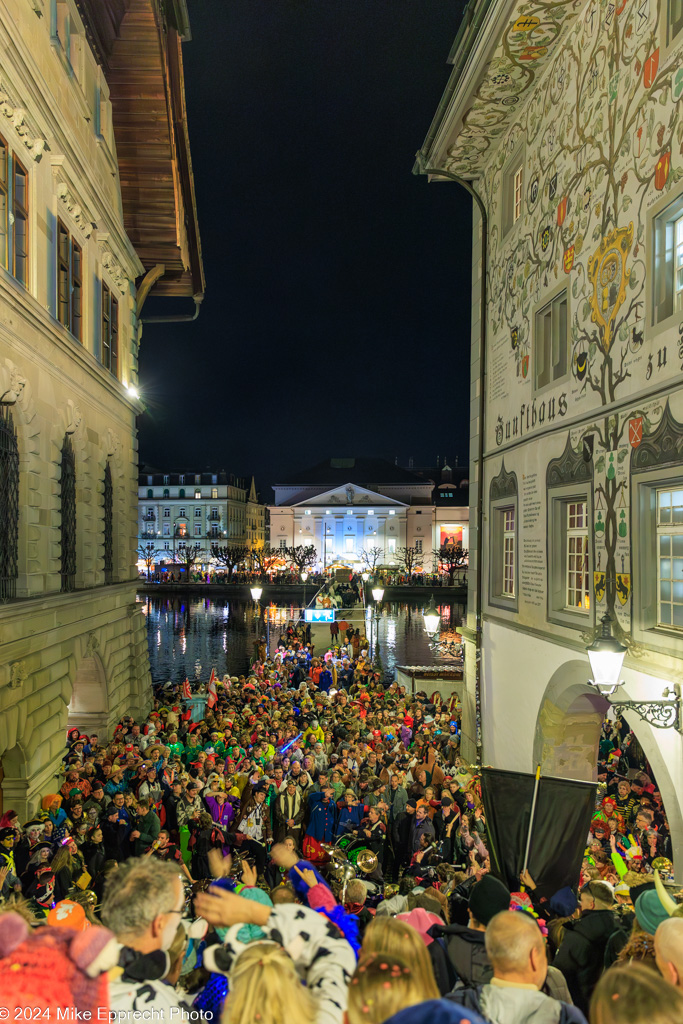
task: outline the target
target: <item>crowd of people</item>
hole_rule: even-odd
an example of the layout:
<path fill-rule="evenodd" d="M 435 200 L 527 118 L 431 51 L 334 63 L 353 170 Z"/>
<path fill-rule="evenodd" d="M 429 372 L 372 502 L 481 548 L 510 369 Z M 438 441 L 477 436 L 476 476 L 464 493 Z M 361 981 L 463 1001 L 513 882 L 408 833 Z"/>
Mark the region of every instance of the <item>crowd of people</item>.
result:
<path fill-rule="evenodd" d="M 524 870 L 513 892 L 492 872 L 487 824 L 477 770 L 460 757 L 460 706 L 456 697 L 408 693 L 395 682 L 387 685 L 363 646 L 335 646 L 319 658 L 295 631 L 284 635 L 274 658 L 261 651 L 249 674 L 210 681 L 203 718 L 193 721 L 187 683 L 158 686 L 146 721 L 124 717 L 110 737 L 69 732 L 61 777 L 26 822 L 7 809 L 0 820 L 0 1008 L 74 1008 L 80 1014 L 104 1008 L 107 1020 L 222 1019 L 225 1024 L 289 1024 L 293 1013 L 305 1024 L 463 1024 L 638 1024 L 683 1023 L 683 911 L 661 880 L 671 874 L 671 844 L 665 812 L 653 778 L 626 723 L 607 719 L 600 745 L 598 794 L 577 885 L 554 891 Z"/>

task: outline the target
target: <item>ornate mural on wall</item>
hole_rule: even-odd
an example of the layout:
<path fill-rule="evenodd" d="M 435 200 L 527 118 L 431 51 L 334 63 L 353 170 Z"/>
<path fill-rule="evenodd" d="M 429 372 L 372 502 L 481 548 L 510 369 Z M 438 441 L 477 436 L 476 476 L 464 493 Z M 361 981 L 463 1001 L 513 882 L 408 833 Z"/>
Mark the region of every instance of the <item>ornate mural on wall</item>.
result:
<path fill-rule="evenodd" d="M 570 431 L 572 449 L 593 461 L 594 543 L 594 593 L 597 615 L 609 610 L 626 633 L 630 628 L 632 592 L 630 545 L 630 455 L 657 429 L 665 404 L 655 395 L 683 370 L 683 311 L 655 323 L 653 267 L 653 205 L 658 213 L 683 192 L 682 45 L 667 46 L 665 0 L 583 0 L 545 3 L 529 1 L 518 4 L 449 154 L 448 168 L 471 178 L 474 167 L 483 173 L 477 185 L 489 211 L 489 336 L 487 452 L 579 416 L 585 425 Z M 548 380 L 539 373 L 539 314 L 551 302 L 566 300 L 568 312 L 566 355 L 555 362 Z M 511 215 L 513 172 L 522 164 L 522 193 L 518 219 Z"/>

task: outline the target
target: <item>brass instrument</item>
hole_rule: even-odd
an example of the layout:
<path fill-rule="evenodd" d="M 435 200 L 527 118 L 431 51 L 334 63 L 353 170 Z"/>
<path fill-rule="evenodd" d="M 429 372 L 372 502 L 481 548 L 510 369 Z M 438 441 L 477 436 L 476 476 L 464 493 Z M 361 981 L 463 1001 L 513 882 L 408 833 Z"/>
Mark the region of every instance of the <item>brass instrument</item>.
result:
<path fill-rule="evenodd" d="M 365 874 L 369 874 L 377 868 L 378 864 L 378 858 L 375 853 L 368 849 L 362 849 L 358 855 L 356 862 L 357 867 Z"/>

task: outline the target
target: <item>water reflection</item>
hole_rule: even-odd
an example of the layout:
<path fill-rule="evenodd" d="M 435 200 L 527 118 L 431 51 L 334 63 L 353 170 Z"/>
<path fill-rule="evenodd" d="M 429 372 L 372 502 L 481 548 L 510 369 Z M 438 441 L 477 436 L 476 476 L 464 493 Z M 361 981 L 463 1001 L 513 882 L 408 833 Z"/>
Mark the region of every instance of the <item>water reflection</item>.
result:
<path fill-rule="evenodd" d="M 146 595 L 138 598 L 146 620 L 152 680 L 156 682 L 193 677 L 197 660 L 202 666 L 202 677 L 206 678 L 213 667 L 220 676 L 226 673 L 233 675 L 245 672 L 253 655 L 258 637 L 266 634 L 266 620 L 273 650 L 277 644 L 280 633 L 292 619 L 296 621 L 302 612 L 298 604 L 288 604 L 260 606 L 252 602 L 207 597 Z M 422 611 L 428 600 L 413 600 L 404 602 L 384 602 L 377 613 L 373 606 L 366 611 L 365 629 L 371 644 L 378 635 L 385 669 L 393 674 L 396 665 L 424 665 L 449 661 L 445 657 L 431 652 L 423 626 Z M 442 618 L 441 639 L 455 640 L 465 609 L 461 603 L 449 602 L 438 605 Z"/>

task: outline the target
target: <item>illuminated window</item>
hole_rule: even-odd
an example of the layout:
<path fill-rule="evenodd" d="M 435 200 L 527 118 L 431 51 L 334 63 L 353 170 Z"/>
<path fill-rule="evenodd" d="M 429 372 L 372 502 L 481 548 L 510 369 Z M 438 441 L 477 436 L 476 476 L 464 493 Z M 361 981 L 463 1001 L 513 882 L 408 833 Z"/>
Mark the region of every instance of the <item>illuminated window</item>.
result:
<path fill-rule="evenodd" d="M 502 594 L 511 597 L 515 597 L 515 555 L 516 545 L 515 522 L 515 508 L 501 510 L 503 521 L 503 565 Z"/>
<path fill-rule="evenodd" d="M 353 513 L 354 512 L 350 509 L 348 509 L 346 513 L 348 515 L 346 516 L 351 516 Z"/>
<path fill-rule="evenodd" d="M 374 510 L 372 509 L 368 509 L 367 514 L 369 516 L 374 516 Z"/>
<path fill-rule="evenodd" d="M 657 491 L 657 539 L 658 625 L 682 629 L 683 625 L 683 490 L 662 489 Z"/>
<path fill-rule="evenodd" d="M 195 490 L 195 500 L 199 500 L 203 497 L 202 496 L 201 490 Z"/>
<path fill-rule="evenodd" d="M 72 334 L 78 341 L 82 340 L 82 251 L 62 222 L 58 220 L 57 231 L 57 273 L 58 319 Z"/>
<path fill-rule="evenodd" d="M 523 175 L 523 170 L 521 166 L 515 170 L 513 181 L 513 224 L 517 221 L 521 215 L 522 209 L 522 197 Z"/>
<path fill-rule="evenodd" d="M 387 549 L 390 554 L 396 554 L 396 538 L 389 538 L 387 541 Z"/>
<path fill-rule="evenodd" d="M 590 609 L 590 597 L 587 502 L 571 501 L 565 504 L 566 518 L 566 606 L 570 609 L 579 609 L 587 611 Z"/>
<path fill-rule="evenodd" d="M 29 280 L 29 253 L 28 190 L 28 174 L 15 156 L 12 160 L 13 174 L 13 193 L 12 210 L 13 216 L 12 233 L 13 275 L 23 286 L 28 287 Z"/>
<path fill-rule="evenodd" d="M 395 515 L 395 510 L 391 509 L 390 511 L 389 509 L 389 515 L 391 515 L 391 516 Z"/>
<path fill-rule="evenodd" d="M 345 552 L 348 554 L 352 554 L 355 549 L 355 536 L 348 536 L 344 538 L 345 542 Z"/>
<path fill-rule="evenodd" d="M 215 500 L 216 499 L 218 498 L 218 489 L 214 487 L 211 491 L 211 498 Z"/>
<path fill-rule="evenodd" d="M 107 285 L 102 281 L 101 325 L 102 365 L 118 378 L 118 335 L 119 329 L 118 302 Z M 165 477 L 164 482 L 168 482 Z"/>

